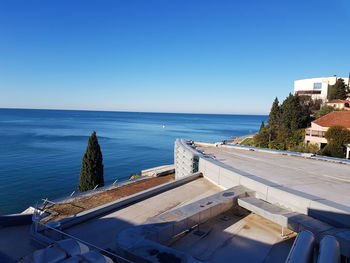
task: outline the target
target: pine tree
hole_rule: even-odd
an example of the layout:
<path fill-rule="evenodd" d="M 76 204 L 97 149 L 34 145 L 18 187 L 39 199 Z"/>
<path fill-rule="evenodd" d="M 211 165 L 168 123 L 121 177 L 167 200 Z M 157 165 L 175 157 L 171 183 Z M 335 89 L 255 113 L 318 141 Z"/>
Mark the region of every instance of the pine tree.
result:
<path fill-rule="evenodd" d="M 268 125 L 271 126 L 278 125 L 280 123 L 281 111 L 279 104 L 278 98 L 276 97 L 272 105 L 269 116 Z"/>
<path fill-rule="evenodd" d="M 336 83 L 330 87 L 328 98 L 329 100 L 338 99 L 342 99 L 340 100 L 346 99 L 347 95 L 346 93 L 347 93 L 348 88 L 346 84 L 345 84 L 343 79 L 342 78 L 338 78 L 340 79 L 337 79 Z"/>
<path fill-rule="evenodd" d="M 264 121 L 262 121 L 260 127 L 259 132 L 263 130 L 265 127 L 265 125 Z"/>
<path fill-rule="evenodd" d="M 102 155 L 96 134 L 95 130 L 90 137 L 89 136 L 86 152 L 83 157 L 82 162 L 82 166 L 80 172 L 80 176 L 78 190 L 81 192 L 87 191 L 93 189 L 97 186 L 99 187 L 104 186 L 103 165 L 103 159 Z"/>
<path fill-rule="evenodd" d="M 305 128 L 310 117 L 308 113 L 304 112 L 303 108 L 300 103 L 298 95 L 294 95 L 290 94 L 289 95 L 283 102 L 281 106 L 281 121 L 283 126 L 291 130 L 292 131 L 294 131 L 300 128 Z"/>

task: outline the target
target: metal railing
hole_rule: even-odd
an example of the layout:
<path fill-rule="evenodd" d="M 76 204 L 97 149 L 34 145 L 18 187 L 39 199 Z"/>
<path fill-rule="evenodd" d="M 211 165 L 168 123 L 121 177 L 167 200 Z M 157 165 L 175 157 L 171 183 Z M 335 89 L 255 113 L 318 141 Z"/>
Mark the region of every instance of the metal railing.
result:
<path fill-rule="evenodd" d="M 319 137 L 323 138 L 325 137 L 325 133 L 327 132 L 323 131 L 320 131 L 308 129 L 305 130 L 305 135 L 308 136 L 315 137 Z"/>
<path fill-rule="evenodd" d="M 95 250 L 104 255 L 111 258 L 114 262 L 121 263 L 133 263 L 133 262 L 117 254 L 105 249 L 99 247 L 95 245 L 74 236 L 64 232 L 58 229 L 47 224 L 40 223 L 40 218 L 41 218 L 39 210 L 35 209 L 35 211 L 32 217 L 33 224 L 32 227 L 32 234 L 35 239 L 39 240 L 43 243 L 47 242 L 49 239 L 51 244 L 47 244 L 48 246 L 57 241 L 62 240 L 69 238 L 84 244 L 88 246 L 90 249 Z M 45 230 L 51 231 L 55 233 L 55 238 L 54 239 L 50 236 L 45 235 Z"/>
<path fill-rule="evenodd" d="M 114 189 L 128 184 L 136 181 L 143 180 L 147 178 L 149 178 L 149 176 L 144 176 L 136 178 L 132 179 L 129 179 L 130 177 L 121 178 L 114 180 L 112 184 L 106 185 L 102 187 L 97 186 L 93 189 L 85 192 L 79 192 L 76 190 L 72 191 L 71 193 L 66 196 L 52 200 L 50 200 L 47 198 L 43 198 L 42 200 L 43 202 L 39 207 L 40 210 L 44 210 L 46 208 L 56 204 L 57 203 L 63 203 L 70 202 L 73 200 L 89 196 L 101 192 Z"/>

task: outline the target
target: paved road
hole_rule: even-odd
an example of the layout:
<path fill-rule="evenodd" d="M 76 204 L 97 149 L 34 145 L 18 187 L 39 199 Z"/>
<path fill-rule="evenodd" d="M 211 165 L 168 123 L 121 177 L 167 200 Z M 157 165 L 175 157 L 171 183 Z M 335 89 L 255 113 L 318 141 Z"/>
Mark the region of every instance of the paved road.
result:
<path fill-rule="evenodd" d="M 303 192 L 341 204 L 350 208 L 350 165 L 335 163 L 292 156 L 236 149 L 209 147 L 196 147 L 200 150 L 215 156 L 217 160 L 238 169 L 268 180 L 283 186 Z"/>

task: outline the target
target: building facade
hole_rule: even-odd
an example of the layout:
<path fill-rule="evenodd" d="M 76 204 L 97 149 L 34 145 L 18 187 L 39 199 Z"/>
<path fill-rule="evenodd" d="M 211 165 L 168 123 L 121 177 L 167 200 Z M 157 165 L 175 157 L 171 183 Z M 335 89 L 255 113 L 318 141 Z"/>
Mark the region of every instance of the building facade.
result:
<path fill-rule="evenodd" d="M 326 103 L 327 106 L 330 106 L 337 110 L 350 110 L 350 101 L 348 100 L 331 100 Z"/>
<path fill-rule="evenodd" d="M 312 96 L 310 97 L 315 100 L 320 98 L 323 102 L 327 101 L 327 98 L 330 86 L 334 85 L 339 77 L 335 76 L 331 76 L 333 77 L 312 78 L 308 79 L 296 80 L 294 82 L 294 93 L 300 95 Z M 342 78 L 347 85 L 349 82 L 349 78 Z"/>

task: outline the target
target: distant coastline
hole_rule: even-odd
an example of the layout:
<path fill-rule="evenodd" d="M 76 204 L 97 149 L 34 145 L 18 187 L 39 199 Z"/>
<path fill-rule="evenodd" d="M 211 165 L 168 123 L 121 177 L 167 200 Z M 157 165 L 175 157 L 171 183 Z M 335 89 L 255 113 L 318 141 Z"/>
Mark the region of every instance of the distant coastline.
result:
<path fill-rule="evenodd" d="M 95 112 L 101 112 L 130 113 L 148 113 L 153 114 L 151 113 L 158 114 L 185 114 L 196 115 L 194 114 L 201 115 L 230 115 L 251 116 L 268 116 L 268 113 L 237 113 L 212 113 L 190 112 L 168 112 L 146 111 L 141 111 L 119 110 L 114 110 L 92 109 L 68 109 L 46 108 L 28 108 L 22 107 L 24 108 L 18 107 L 7 107 L 1 108 L 0 106 L 0 110 L 37 110 L 58 111 L 74 111 Z"/>

